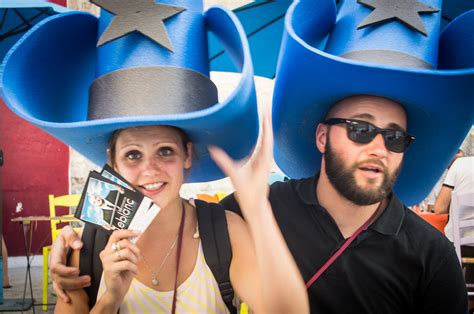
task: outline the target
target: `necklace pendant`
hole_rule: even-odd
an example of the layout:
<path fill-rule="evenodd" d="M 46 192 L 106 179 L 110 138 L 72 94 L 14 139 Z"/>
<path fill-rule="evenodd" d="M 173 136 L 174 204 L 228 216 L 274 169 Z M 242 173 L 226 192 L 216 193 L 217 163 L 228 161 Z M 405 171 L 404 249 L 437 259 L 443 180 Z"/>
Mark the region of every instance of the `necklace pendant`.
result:
<path fill-rule="evenodd" d="M 159 285 L 159 281 L 155 278 L 153 278 L 152 281 L 151 280 L 153 286 L 155 286 Z"/>

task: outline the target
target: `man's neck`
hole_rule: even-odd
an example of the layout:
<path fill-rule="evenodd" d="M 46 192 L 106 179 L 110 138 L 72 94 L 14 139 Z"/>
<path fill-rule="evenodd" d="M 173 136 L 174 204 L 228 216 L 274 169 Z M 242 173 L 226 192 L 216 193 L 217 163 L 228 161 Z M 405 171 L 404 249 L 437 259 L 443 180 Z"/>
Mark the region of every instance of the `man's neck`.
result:
<path fill-rule="evenodd" d="M 374 214 L 378 207 L 379 203 L 365 206 L 357 205 L 348 200 L 339 193 L 333 186 L 325 174 L 322 172 L 316 186 L 316 194 L 319 204 L 324 207 L 334 220 L 344 238 L 348 238 Z"/>

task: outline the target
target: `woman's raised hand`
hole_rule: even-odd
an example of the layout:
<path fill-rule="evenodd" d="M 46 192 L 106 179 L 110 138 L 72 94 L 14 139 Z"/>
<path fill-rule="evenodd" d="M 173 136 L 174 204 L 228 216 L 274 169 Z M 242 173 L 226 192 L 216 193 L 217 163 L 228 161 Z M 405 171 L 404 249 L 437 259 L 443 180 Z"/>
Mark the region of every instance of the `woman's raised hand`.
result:
<path fill-rule="evenodd" d="M 138 232 L 131 230 L 119 230 L 113 232 L 104 250 L 100 253 L 100 257 L 103 267 L 103 272 L 106 288 L 106 290 L 102 298 L 106 298 L 106 303 L 113 303 L 117 309 L 121 305 L 133 278 L 137 273 L 137 264 L 140 256 L 140 252 L 137 246 L 128 239 L 130 238 L 138 236 Z"/>
<path fill-rule="evenodd" d="M 265 113 L 262 119 L 262 132 L 253 154 L 247 162 L 235 161 L 228 156 L 222 149 L 215 147 L 209 147 L 210 154 L 213 159 L 226 175 L 229 176 L 236 190 L 235 194 L 246 220 L 248 220 L 249 216 L 256 214 L 251 211 L 255 208 L 264 208 L 268 203 L 268 195 L 269 191 L 268 178 L 271 168 L 271 164 L 273 156 L 273 136 L 270 115 Z"/>

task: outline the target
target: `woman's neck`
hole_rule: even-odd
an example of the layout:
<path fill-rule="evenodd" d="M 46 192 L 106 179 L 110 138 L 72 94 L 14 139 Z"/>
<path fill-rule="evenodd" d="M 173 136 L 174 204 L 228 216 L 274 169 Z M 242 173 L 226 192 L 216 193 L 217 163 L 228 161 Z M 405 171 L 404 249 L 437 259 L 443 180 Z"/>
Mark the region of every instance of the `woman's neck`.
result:
<path fill-rule="evenodd" d="M 165 232 L 176 232 L 180 224 L 183 212 L 183 207 L 185 206 L 184 202 L 185 201 L 178 197 L 160 210 L 159 214 L 156 216 L 150 225 L 151 229 L 158 230 Z"/>

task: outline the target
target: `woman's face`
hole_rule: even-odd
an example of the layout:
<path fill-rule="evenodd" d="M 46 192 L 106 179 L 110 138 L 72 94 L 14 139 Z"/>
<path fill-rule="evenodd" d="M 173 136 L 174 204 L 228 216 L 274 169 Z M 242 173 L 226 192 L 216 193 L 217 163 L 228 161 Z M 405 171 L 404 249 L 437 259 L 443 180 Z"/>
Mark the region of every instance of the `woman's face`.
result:
<path fill-rule="evenodd" d="M 191 142 L 187 144 L 186 151 L 183 145 L 181 135 L 176 129 L 165 126 L 145 126 L 143 127 L 131 128 L 121 131 L 118 136 L 115 146 L 115 160 L 112 160 L 114 169 L 128 181 L 139 191 L 146 196 L 151 198 L 156 204 L 162 208 L 166 207 L 179 196 L 179 192 L 184 180 L 184 169 L 189 169 L 192 164 Z"/>

